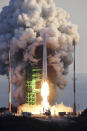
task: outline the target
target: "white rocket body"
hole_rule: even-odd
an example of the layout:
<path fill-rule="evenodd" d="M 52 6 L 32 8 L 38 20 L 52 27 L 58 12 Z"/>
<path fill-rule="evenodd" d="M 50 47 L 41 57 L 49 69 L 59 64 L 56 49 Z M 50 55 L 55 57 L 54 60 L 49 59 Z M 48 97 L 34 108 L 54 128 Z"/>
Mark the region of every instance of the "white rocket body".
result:
<path fill-rule="evenodd" d="M 43 38 L 43 81 L 46 81 L 47 79 L 47 45 L 46 40 L 47 42 L 46 37 L 46 33 L 44 33 Z"/>

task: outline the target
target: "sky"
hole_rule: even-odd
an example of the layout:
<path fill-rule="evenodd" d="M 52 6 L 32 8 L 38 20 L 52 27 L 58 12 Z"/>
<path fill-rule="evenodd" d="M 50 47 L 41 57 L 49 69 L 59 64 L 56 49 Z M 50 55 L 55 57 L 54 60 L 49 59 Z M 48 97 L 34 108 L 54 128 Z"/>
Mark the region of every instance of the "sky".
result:
<path fill-rule="evenodd" d="M 63 8 L 70 13 L 71 17 L 72 24 L 73 23 L 74 23 L 78 25 L 79 32 L 80 36 L 80 41 L 77 47 L 76 48 L 76 72 L 79 73 L 87 73 L 87 58 L 86 60 L 87 54 L 87 32 L 86 34 L 87 30 L 87 19 L 86 15 L 87 9 L 87 0 L 55 0 L 57 7 L 59 7 Z M 72 65 L 70 71 L 71 73 L 72 71 Z"/>
<path fill-rule="evenodd" d="M 80 37 L 80 41 L 77 47 L 76 48 L 76 73 L 87 73 L 87 61 L 86 59 L 87 55 L 86 51 L 87 53 L 87 45 L 86 43 L 87 39 L 86 35 L 87 27 L 87 19 L 85 13 L 86 15 L 87 9 L 87 0 L 84 0 L 84 3 L 83 0 L 54 0 L 56 4 L 57 8 L 58 7 L 64 8 L 67 12 L 69 12 L 71 16 L 70 20 L 73 21 L 71 22 L 77 24 L 78 26 Z M 10 0 L 0 0 L 0 11 L 4 6 L 8 5 L 9 1 Z M 70 67 L 69 72 L 72 73 L 73 71 L 73 63 Z"/>

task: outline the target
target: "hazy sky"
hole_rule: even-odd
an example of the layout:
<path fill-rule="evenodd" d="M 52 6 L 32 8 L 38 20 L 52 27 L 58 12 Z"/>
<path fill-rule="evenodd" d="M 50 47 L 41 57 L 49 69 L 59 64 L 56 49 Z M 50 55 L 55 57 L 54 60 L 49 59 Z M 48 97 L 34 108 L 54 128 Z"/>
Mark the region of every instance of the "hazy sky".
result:
<path fill-rule="evenodd" d="M 87 32 L 86 34 L 87 30 L 87 13 L 86 15 L 87 11 L 87 0 L 54 0 L 56 1 L 56 5 L 59 7 L 61 7 L 68 11 L 70 13 L 72 22 L 78 25 L 80 36 L 80 41 L 78 47 L 77 45 L 76 56 L 76 72 L 79 73 L 87 73 Z M 72 72 L 72 68 L 70 71 Z"/>
<path fill-rule="evenodd" d="M 80 37 L 80 41 L 78 47 L 77 45 L 76 54 L 76 72 L 79 73 L 87 73 L 87 57 L 86 59 L 87 55 L 86 51 L 87 49 L 87 43 L 86 45 L 87 39 L 86 33 L 87 29 L 87 19 L 86 15 L 87 9 L 87 0 L 53 0 L 55 1 L 57 6 L 63 8 L 69 12 L 71 16 L 71 21 L 76 24 L 78 25 L 79 29 Z M 9 0 L 0 0 L 0 8 L 8 4 Z M 71 66 L 70 71 L 71 72 L 72 72 L 73 66 Z"/>

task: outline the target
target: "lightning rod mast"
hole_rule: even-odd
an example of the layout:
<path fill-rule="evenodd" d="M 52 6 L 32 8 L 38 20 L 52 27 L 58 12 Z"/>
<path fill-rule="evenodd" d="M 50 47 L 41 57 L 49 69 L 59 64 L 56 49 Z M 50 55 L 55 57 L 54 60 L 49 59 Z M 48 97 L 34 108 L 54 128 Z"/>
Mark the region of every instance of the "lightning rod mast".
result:
<path fill-rule="evenodd" d="M 74 73 L 73 76 L 74 74 L 73 86 L 74 98 L 73 110 L 73 114 L 75 117 L 76 113 L 76 73 L 75 60 L 75 43 L 76 45 L 75 40 L 73 40 L 74 52 L 74 66 L 73 64 L 74 68 L 73 66 Z"/>
<path fill-rule="evenodd" d="M 8 48 L 9 58 L 8 62 L 9 64 L 9 113 L 11 113 L 11 62 L 10 49 L 10 41 L 8 44 Z"/>

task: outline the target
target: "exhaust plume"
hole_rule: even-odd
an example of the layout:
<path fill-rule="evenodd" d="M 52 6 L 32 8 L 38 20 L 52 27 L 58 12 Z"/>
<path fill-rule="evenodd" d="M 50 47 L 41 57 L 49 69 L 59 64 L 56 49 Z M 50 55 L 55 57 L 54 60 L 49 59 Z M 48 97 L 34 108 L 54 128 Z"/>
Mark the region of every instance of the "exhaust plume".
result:
<path fill-rule="evenodd" d="M 1 13 L 0 14 L 0 75 L 8 75 L 8 41 L 10 41 L 11 58 L 12 72 L 12 81 L 16 86 L 14 92 L 14 98 L 17 104 L 21 104 L 25 103 L 25 89 L 26 73 L 25 69 L 27 62 L 32 63 L 35 65 L 42 65 L 43 51 L 43 34 L 46 33 L 47 39 L 47 53 L 48 71 L 48 76 L 50 91 L 49 101 L 52 103 L 56 97 L 54 98 L 56 87 L 63 89 L 66 85 L 67 84 L 66 77 L 68 70 L 69 65 L 72 63 L 73 44 L 72 44 L 74 39 L 77 45 L 78 41 L 79 43 L 79 38 L 78 29 L 77 25 L 72 24 L 70 20 L 69 21 L 70 16 L 65 10 L 61 8 L 57 8 L 53 0 L 11 0 L 8 6 L 4 7 Z"/>

